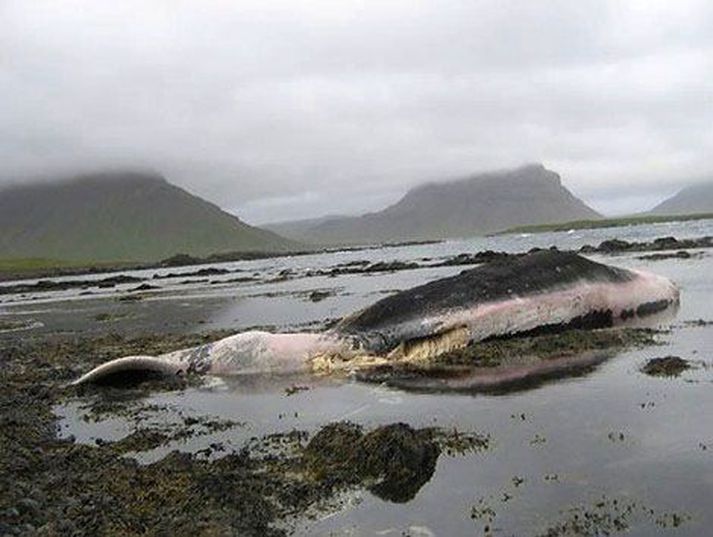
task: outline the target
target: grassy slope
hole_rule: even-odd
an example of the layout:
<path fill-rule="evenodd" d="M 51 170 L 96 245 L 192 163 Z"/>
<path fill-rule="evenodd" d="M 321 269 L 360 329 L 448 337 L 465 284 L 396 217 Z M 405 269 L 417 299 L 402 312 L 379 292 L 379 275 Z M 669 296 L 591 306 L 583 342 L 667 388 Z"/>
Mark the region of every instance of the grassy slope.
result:
<path fill-rule="evenodd" d="M 63 275 L 85 274 L 95 272 L 110 272 L 116 270 L 137 268 L 141 266 L 134 263 L 118 262 L 103 262 L 75 261 L 41 258 L 6 258 L 0 260 L 0 281 L 29 278 L 50 278 Z"/>
<path fill-rule="evenodd" d="M 68 261 L 64 261 L 52 259 L 36 258 L 16 258 L 12 259 L 0 259 L 0 272 L 17 272 L 32 271 L 40 269 L 74 267 L 75 263 Z"/>
<path fill-rule="evenodd" d="M 74 181 L 13 188 L 0 193 L 0 258 L 19 259 L 20 266 L 24 263 L 37 264 L 29 258 L 70 261 L 72 265 L 101 262 L 134 261 L 148 262 L 155 261 L 180 253 L 202 256 L 223 252 L 247 251 L 274 252 L 300 249 L 301 245 L 268 231 L 250 226 L 215 206 L 155 176 L 132 173 L 117 173 L 84 177 Z"/>
<path fill-rule="evenodd" d="M 617 218 L 607 218 L 599 220 L 579 220 L 562 223 L 519 226 L 507 229 L 496 234 L 523 233 L 534 233 L 560 231 L 568 231 L 574 229 L 590 229 L 612 227 L 618 227 L 634 225 L 681 221 L 699 220 L 706 219 L 713 219 L 713 213 L 702 213 L 698 214 L 657 216 L 653 215 L 636 216 Z"/>

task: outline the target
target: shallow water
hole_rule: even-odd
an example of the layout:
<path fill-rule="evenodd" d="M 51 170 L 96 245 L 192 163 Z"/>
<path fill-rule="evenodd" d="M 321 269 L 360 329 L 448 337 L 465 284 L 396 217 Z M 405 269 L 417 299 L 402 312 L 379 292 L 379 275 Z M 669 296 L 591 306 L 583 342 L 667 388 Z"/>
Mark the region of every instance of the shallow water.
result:
<path fill-rule="evenodd" d="M 459 272 L 468 266 L 425 268 L 386 273 L 344 275 L 337 277 L 305 277 L 311 271 L 328 269 L 338 264 L 359 261 L 413 261 L 428 265 L 462 253 L 473 253 L 485 250 L 520 252 L 536 247 L 558 246 L 563 249 L 574 249 L 586 244 L 596 245 L 607 239 L 618 238 L 630 241 L 649 241 L 661 236 L 674 236 L 679 239 L 713 235 L 713 220 L 692 221 L 538 234 L 517 234 L 446 241 L 442 243 L 351 251 L 196 266 L 50 278 L 55 281 L 98 280 L 121 274 L 143 278 L 158 289 L 135 293 L 138 283 L 122 284 L 112 288 L 93 288 L 18 294 L 0 294 L 0 324 L 5 320 L 21 320 L 32 326 L 33 334 L 52 333 L 98 333 L 177 332 L 225 329 L 240 331 L 252 326 L 267 326 L 277 330 L 313 328 L 323 320 L 338 318 L 376 301 L 386 293 L 404 289 Z M 224 269 L 232 272 L 203 278 L 186 275 L 208 267 Z M 332 295 L 319 302 L 309 301 L 308 294 L 314 290 L 331 291 Z M 644 267 L 647 263 L 636 260 L 631 264 L 619 257 L 606 257 L 611 261 Z M 0 282 L 0 287 L 22 283 L 37 283 L 37 278 L 23 281 Z M 251 282 L 228 282 L 236 278 L 254 276 L 258 279 Z M 170 273 L 180 274 L 175 278 L 153 279 Z M 278 281 L 283 271 L 289 271 L 289 278 Z"/>
<path fill-rule="evenodd" d="M 628 501 L 636 504 L 633 515 L 626 518 L 629 535 L 708 535 L 713 523 L 710 500 L 713 489 L 713 422 L 707 412 L 713 405 L 713 326 L 691 326 L 684 321 L 713 318 L 713 258 L 705 252 L 701 258 L 643 261 L 636 254 L 595 258 L 626 267 L 643 267 L 674 279 L 682 288 L 682 305 L 670 332 L 659 337 L 664 345 L 614 354 L 586 375 L 549 381 L 532 389 L 503 395 L 415 393 L 345 380 L 308 377 L 277 379 L 224 379 L 209 386 L 153 396 L 146 402 L 174 406 L 176 414 L 158 413 L 151 420 L 174 420 L 179 413 L 216 416 L 244 423 L 228 431 L 197 437 L 140 455 L 144 463 L 157 459 L 170 449 L 200 450 L 216 440 L 236 449 L 255 436 L 296 429 L 314 431 L 329 422 L 347 419 L 369 427 L 403 421 L 417 427 L 436 426 L 489 434 L 494 442 L 490 450 L 468 455 L 440 457 L 433 476 L 409 503 L 389 503 L 365 491 L 353 492 L 346 507 L 297 523 L 297 535 L 538 535 L 567 516 L 566 510 L 580 505 L 596 513 L 609 513 Z M 339 316 L 378 299 L 385 291 L 406 288 L 466 267 L 412 270 L 372 276 L 357 275 L 298 279 L 272 284 L 172 291 L 150 300 L 121 306 L 138 309 L 136 326 L 155 318 L 158 312 L 199 311 L 200 324 L 192 313 L 185 316 L 183 330 L 262 324 L 304 325 Z M 378 251 L 368 251 L 236 264 L 254 270 L 306 269 L 357 259 L 414 259 L 443 256 L 485 248 L 521 251 L 536 245 L 571 247 L 615 237 L 641 241 L 670 234 L 679 238 L 713 234 L 711 221 L 570 233 L 499 237 Z M 83 400 L 57 409 L 63 435 L 73 434 L 81 442 L 119 438 L 130 432 L 131 424 L 117 419 L 95 422 L 84 422 Z M 48 330 L 79 330 L 88 305 L 101 312 L 102 300 L 73 300 L 66 302 L 48 302 L 39 307 L 26 302 L 6 308 L 6 312 L 44 308 L 55 312 L 69 304 L 81 313 L 73 324 L 58 314 L 28 315 L 44 322 Z M 673 354 L 696 362 L 697 368 L 670 379 L 648 377 L 638 370 L 648 358 Z M 317 288 L 337 288 L 336 295 L 315 304 L 294 293 Z M 687 518 L 677 530 L 664 527 L 674 512 Z M 310 388 L 287 397 L 284 388 L 297 384 Z M 166 330 L 180 325 L 168 323 Z"/>

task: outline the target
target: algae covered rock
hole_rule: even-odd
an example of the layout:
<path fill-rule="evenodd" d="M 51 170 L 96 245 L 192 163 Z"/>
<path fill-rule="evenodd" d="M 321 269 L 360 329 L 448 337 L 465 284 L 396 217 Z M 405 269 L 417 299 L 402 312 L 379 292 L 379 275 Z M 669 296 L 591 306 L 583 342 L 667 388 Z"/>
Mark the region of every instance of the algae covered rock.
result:
<path fill-rule="evenodd" d="M 377 480 L 379 482 L 370 488 L 371 492 L 383 499 L 401 503 L 411 500 L 425 483 L 432 477 L 440 451 L 439 446 L 427 435 L 402 422 L 378 428 L 364 436 L 359 443 L 355 459 L 357 471 L 363 476 Z"/>
<path fill-rule="evenodd" d="M 327 425 L 317 433 L 305 448 L 305 460 L 312 477 L 333 484 L 365 484 L 371 492 L 383 499 L 395 502 L 406 502 L 413 498 L 423 485 L 432 477 L 441 450 L 428 431 L 418 431 L 403 422 L 380 427 L 366 434 L 356 425 L 344 422 Z"/>

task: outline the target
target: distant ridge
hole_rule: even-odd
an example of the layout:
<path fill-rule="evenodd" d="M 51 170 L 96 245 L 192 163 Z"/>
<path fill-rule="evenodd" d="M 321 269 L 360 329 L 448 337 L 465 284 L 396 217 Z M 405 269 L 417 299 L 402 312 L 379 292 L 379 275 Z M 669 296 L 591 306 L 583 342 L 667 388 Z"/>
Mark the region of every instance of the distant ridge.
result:
<path fill-rule="evenodd" d="M 652 209 L 648 214 L 663 215 L 675 215 L 713 213 L 713 182 L 706 182 L 693 185 L 686 187 L 670 198 L 664 201 Z"/>
<path fill-rule="evenodd" d="M 495 232 L 517 226 L 602 218 L 600 214 L 589 207 L 563 186 L 559 175 L 539 164 L 532 164 L 514 169 L 482 173 L 461 180 L 425 184 L 412 189 L 399 201 L 381 211 L 354 217 L 331 217 L 325 220 L 301 221 L 269 225 L 265 227 L 294 239 L 319 244 L 357 244 L 436 239 L 471 236 Z"/>
<path fill-rule="evenodd" d="M 37 257 L 61 260 L 96 261 L 156 261 L 179 253 L 200 256 L 232 251 L 274 252 L 301 249 L 302 245 L 265 230 L 250 226 L 216 206 L 168 182 L 160 174 L 134 171 L 113 171 L 82 175 L 58 181 L 13 186 L 0 190 L 0 258 L 26 258 Z"/>

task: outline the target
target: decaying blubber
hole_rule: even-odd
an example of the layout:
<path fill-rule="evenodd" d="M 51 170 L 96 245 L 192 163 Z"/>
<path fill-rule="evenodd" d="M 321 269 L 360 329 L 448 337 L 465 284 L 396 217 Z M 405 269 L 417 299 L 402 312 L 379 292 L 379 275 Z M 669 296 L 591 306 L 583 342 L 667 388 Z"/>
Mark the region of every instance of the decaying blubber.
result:
<path fill-rule="evenodd" d="M 541 331 L 610 327 L 654 314 L 679 305 L 679 289 L 669 279 L 648 272 L 623 269 L 599 263 L 570 252 L 545 250 L 523 255 L 506 256 L 451 276 L 392 295 L 344 319 L 332 328 L 322 333 L 275 334 L 259 331 L 244 332 L 204 345 L 155 356 L 129 356 L 107 362 L 77 379 L 74 384 L 98 381 L 118 373 L 147 371 L 171 375 L 187 373 L 222 375 L 348 371 L 378 364 L 429 360 L 441 354 L 485 339 Z"/>

